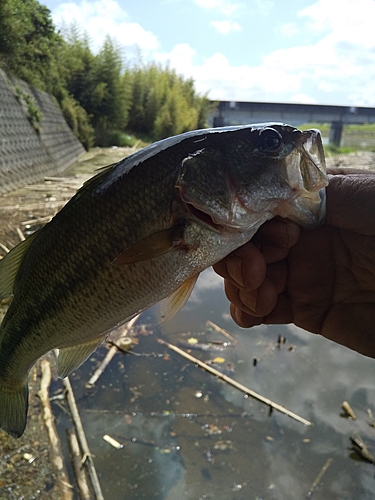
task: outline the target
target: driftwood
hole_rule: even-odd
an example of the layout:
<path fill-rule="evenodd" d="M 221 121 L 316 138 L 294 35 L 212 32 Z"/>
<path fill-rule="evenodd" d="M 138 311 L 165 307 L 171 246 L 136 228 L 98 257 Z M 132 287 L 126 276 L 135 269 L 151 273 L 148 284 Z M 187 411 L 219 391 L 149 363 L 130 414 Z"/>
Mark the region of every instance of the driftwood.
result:
<path fill-rule="evenodd" d="M 92 388 L 95 384 L 117 352 L 119 347 L 114 343 L 107 353 L 105 357 L 99 366 L 90 378 L 86 385 L 86 388 Z M 139 317 L 139 315 L 137 315 L 124 325 L 124 329 L 119 339 L 119 340 L 127 335 L 129 331 L 133 326 Z"/>
<path fill-rule="evenodd" d="M 40 390 L 37 392 L 41 403 L 42 412 L 42 416 L 47 432 L 48 439 L 50 444 L 50 460 L 53 468 L 57 474 L 63 496 L 63 500 L 72 500 L 73 498 L 72 486 L 69 482 L 68 476 L 64 464 L 63 455 L 59 438 L 54 422 L 54 418 L 51 408 L 49 397 L 49 388 L 51 381 L 51 370 L 49 362 L 46 360 L 41 360 L 41 377 Z"/>
<path fill-rule="evenodd" d="M 229 384 L 248 395 L 267 405 L 272 409 L 280 412 L 307 426 L 312 426 L 313 424 L 309 421 L 280 405 L 265 397 L 257 393 L 224 374 L 175 346 L 159 338 L 159 342 L 163 344 L 180 355 L 214 375 Z"/>
<path fill-rule="evenodd" d="M 86 476 L 85 469 L 82 467 L 81 454 L 76 434 L 73 430 L 67 430 L 67 437 L 69 445 L 72 464 L 76 480 L 80 498 L 80 500 L 91 500 L 91 495 Z"/>
<path fill-rule="evenodd" d="M 91 453 L 88 444 L 81 420 L 75 400 L 74 394 L 68 377 L 62 380 L 65 391 L 68 404 L 79 442 L 84 458 L 84 463 L 87 467 L 93 488 L 96 500 L 104 500 L 100 485 Z"/>

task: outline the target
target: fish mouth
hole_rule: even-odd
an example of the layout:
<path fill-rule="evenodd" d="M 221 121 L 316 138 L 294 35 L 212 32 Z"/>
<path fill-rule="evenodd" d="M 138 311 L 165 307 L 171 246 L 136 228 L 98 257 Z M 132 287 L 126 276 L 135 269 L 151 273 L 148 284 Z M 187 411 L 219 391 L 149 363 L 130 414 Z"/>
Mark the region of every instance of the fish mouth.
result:
<path fill-rule="evenodd" d="M 320 131 L 316 129 L 312 129 L 301 133 L 300 141 L 297 144 L 296 149 L 289 154 L 285 159 L 287 181 L 290 186 L 292 195 L 292 199 L 287 201 L 283 207 L 282 203 L 273 214 L 289 218 L 305 228 L 310 229 L 323 225 L 325 217 L 326 199 L 325 188 L 328 184 L 328 179 L 326 173 L 326 167 L 322 142 Z"/>
<path fill-rule="evenodd" d="M 206 212 L 201 210 L 191 203 L 185 201 L 185 206 L 190 214 L 196 219 L 211 227 L 213 229 L 218 232 L 222 232 L 230 230 L 231 228 L 224 224 L 215 222 L 213 218 L 210 214 Z M 238 228 L 232 228 L 232 230 L 236 230 Z"/>

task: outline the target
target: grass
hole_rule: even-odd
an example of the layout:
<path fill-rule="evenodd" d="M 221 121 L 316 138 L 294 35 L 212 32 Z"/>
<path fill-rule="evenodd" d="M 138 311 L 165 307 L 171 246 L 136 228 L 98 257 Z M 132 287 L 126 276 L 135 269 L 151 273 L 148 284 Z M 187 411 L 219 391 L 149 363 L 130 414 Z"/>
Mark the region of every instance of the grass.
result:
<path fill-rule="evenodd" d="M 344 154 L 354 152 L 359 150 L 370 151 L 375 151 L 375 124 L 365 124 L 361 125 L 344 125 L 342 133 L 341 143 L 340 147 L 328 144 L 324 148 L 332 154 Z M 331 123 L 307 123 L 299 126 L 300 129 L 305 130 L 312 128 L 316 128 L 321 131 L 323 139 L 328 140 L 330 132 Z"/>

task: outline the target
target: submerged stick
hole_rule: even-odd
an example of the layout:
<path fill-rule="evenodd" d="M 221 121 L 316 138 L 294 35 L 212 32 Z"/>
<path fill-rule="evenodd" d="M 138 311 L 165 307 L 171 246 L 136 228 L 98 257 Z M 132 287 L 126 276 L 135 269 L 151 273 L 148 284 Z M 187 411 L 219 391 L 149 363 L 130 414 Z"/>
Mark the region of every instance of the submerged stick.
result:
<path fill-rule="evenodd" d="M 91 495 L 86 476 L 85 471 L 82 467 L 81 454 L 76 434 L 73 430 L 67 430 L 67 436 L 73 468 L 74 473 L 76 480 L 79 493 L 80 500 L 90 500 Z"/>
<path fill-rule="evenodd" d="M 49 398 L 49 388 L 51 381 L 51 370 L 49 362 L 46 360 L 42 360 L 40 365 L 41 367 L 41 376 L 40 389 L 38 392 L 38 396 L 40 400 L 42 411 L 42 417 L 45 425 L 50 446 L 50 459 L 53 469 L 58 475 L 58 481 L 61 486 L 63 496 L 63 500 L 72 500 L 73 498 L 72 486 L 69 482 L 68 476 L 65 468 L 62 450 L 60 440 L 54 423 L 54 419 Z"/>
<path fill-rule="evenodd" d="M 315 479 L 308 493 L 307 494 L 307 498 L 311 498 L 315 490 L 315 489 L 320 483 L 323 477 L 327 470 L 330 466 L 334 460 L 330 457 L 322 468 L 318 475 Z"/>
<path fill-rule="evenodd" d="M 208 320 L 206 322 L 207 327 L 208 326 L 209 326 L 226 337 L 227 338 L 234 344 L 232 345 L 236 345 L 237 341 L 231 334 L 214 323 L 212 321 Z"/>
<path fill-rule="evenodd" d="M 72 418 L 76 431 L 81 450 L 84 456 L 84 462 L 88 469 L 96 500 L 104 500 L 104 496 L 103 496 L 93 460 L 93 458 L 89 448 L 84 429 L 82 423 L 75 400 L 74 394 L 70 382 L 69 377 L 65 377 L 62 381 L 66 394 L 66 396 Z"/>
<path fill-rule="evenodd" d="M 257 393 L 217 370 L 173 345 L 160 339 L 158 341 L 190 361 L 196 364 L 207 371 L 212 374 L 241 391 L 259 401 L 282 413 L 307 426 L 312 426 L 313 424 L 309 421 L 280 405 L 265 397 Z"/>
<path fill-rule="evenodd" d="M 95 371 L 86 384 L 86 388 L 92 388 L 95 384 L 119 349 L 116 345 L 112 345 L 112 346 L 107 353 L 105 357 L 99 366 Z M 125 325 L 124 330 L 119 338 L 126 336 L 132 327 L 139 317 L 139 314 L 133 318 L 127 323 Z"/>

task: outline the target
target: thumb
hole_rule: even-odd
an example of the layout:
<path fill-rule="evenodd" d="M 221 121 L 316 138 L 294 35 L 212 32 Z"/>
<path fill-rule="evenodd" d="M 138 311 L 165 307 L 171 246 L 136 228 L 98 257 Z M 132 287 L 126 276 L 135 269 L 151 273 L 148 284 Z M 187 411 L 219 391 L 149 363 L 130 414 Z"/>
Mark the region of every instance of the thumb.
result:
<path fill-rule="evenodd" d="M 375 171 L 367 171 L 351 169 L 332 169 L 328 175 L 329 181 L 327 188 L 327 207 L 326 224 L 358 233 L 366 235 L 375 235 Z"/>

